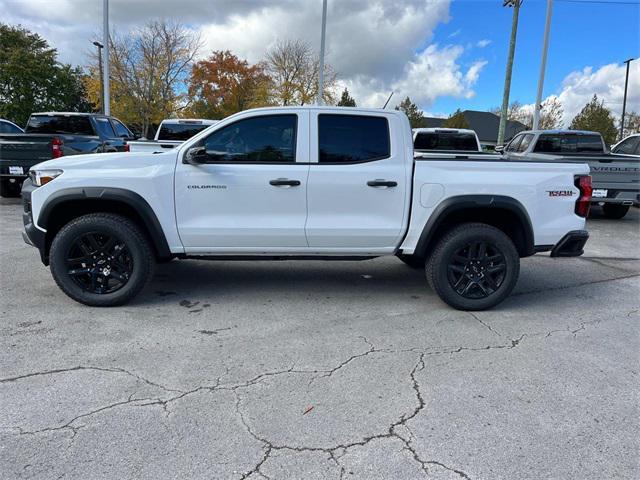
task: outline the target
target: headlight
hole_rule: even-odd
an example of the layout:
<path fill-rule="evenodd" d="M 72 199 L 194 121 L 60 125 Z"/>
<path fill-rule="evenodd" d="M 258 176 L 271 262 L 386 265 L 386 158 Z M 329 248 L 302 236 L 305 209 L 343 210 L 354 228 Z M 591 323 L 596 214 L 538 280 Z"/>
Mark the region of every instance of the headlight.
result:
<path fill-rule="evenodd" d="M 29 170 L 29 176 L 33 184 L 38 187 L 42 186 L 50 182 L 63 173 L 63 170 Z"/>

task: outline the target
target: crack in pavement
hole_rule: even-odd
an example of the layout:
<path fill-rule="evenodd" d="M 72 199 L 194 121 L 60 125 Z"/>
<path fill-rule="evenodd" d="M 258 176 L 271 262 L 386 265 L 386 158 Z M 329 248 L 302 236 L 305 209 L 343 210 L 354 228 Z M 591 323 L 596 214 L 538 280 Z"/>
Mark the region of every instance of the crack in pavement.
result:
<path fill-rule="evenodd" d="M 249 435 L 264 445 L 263 454 L 254 467 L 243 474 L 241 479 L 245 479 L 254 474 L 268 478 L 260 469 L 269 459 L 273 451 L 286 450 L 294 452 L 324 452 L 340 469 L 340 478 L 344 478 L 345 470 L 339 459 L 350 449 L 366 445 L 373 440 L 396 438 L 401 441 L 420 465 L 423 471 L 428 474 L 428 465 L 435 465 L 448 470 L 465 479 L 471 478 L 463 471 L 434 460 L 422 460 L 411 444 L 411 440 L 401 436 L 397 429 L 403 425 L 412 434 L 407 422 L 419 415 L 426 405 L 416 375 L 425 368 L 425 356 L 452 354 L 467 351 L 483 351 L 495 349 L 514 349 L 527 337 L 544 336 L 545 338 L 560 332 L 574 335 L 586 329 L 586 325 L 600 322 L 583 322 L 578 326 L 541 333 L 525 333 L 507 343 L 482 347 L 436 347 L 401 349 L 378 349 L 365 337 L 359 337 L 369 346 L 368 350 L 351 356 L 329 370 L 296 370 L 294 365 L 287 369 L 262 373 L 242 383 L 222 383 L 223 377 L 229 373 L 229 368 L 225 366 L 226 372 L 211 385 L 199 386 L 191 390 L 186 391 L 168 388 L 121 368 L 111 368 L 79 366 L 70 368 L 50 370 L 1 379 L 0 383 L 14 382 L 25 378 L 84 370 L 124 373 L 165 391 L 179 394 L 167 399 L 153 398 L 134 398 L 135 393 L 131 394 L 127 400 L 116 402 L 76 416 L 64 425 L 32 431 L 26 431 L 17 426 L 19 434 L 32 434 L 70 429 L 73 433 L 72 440 L 83 426 L 73 426 L 74 422 L 101 412 L 124 405 L 142 406 L 161 405 L 168 415 L 168 404 L 204 390 L 214 391 L 219 390 L 233 391 L 236 399 L 235 409 L 239 419 Z M 313 447 L 278 444 L 254 432 L 242 411 L 240 390 L 256 384 L 269 377 L 294 373 L 313 374 L 322 373 L 321 377 L 329 377 L 355 360 L 379 352 L 396 353 L 409 352 L 419 354 L 418 359 L 409 374 L 411 385 L 415 395 L 416 405 L 412 410 L 403 414 L 384 431 L 364 437 L 357 441 L 325 447 Z M 500 335 L 473 314 L 471 315 L 495 334 Z"/>
<path fill-rule="evenodd" d="M 481 324 L 486 328 L 496 335 L 501 337 L 501 335 L 488 324 L 483 321 L 474 313 L 470 311 L 465 312 L 470 315 Z"/>
<path fill-rule="evenodd" d="M 122 368 L 114 367 L 76 366 L 73 367 L 49 370 L 38 372 L 34 372 L 17 376 L 0 379 L 0 383 L 7 383 L 38 376 L 44 376 L 77 371 L 85 371 L 83 370 L 117 373 L 123 373 L 135 378 L 147 384 L 161 389 L 166 391 L 175 393 L 177 392 L 182 393 L 182 390 L 171 389 L 157 383 L 153 382 L 138 375 Z"/>

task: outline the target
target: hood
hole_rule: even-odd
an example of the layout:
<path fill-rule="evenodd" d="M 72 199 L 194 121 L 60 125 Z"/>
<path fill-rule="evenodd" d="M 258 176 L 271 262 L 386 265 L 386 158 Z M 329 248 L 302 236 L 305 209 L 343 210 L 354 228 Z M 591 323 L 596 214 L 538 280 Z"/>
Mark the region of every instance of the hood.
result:
<path fill-rule="evenodd" d="M 132 153 L 126 152 L 73 155 L 65 156 L 45 161 L 31 167 L 31 169 L 58 169 L 62 170 L 85 169 L 90 169 L 94 170 L 120 168 L 127 166 L 134 168 L 137 166 L 147 166 L 154 163 L 174 162 L 177 154 L 177 149 L 161 153 Z"/>

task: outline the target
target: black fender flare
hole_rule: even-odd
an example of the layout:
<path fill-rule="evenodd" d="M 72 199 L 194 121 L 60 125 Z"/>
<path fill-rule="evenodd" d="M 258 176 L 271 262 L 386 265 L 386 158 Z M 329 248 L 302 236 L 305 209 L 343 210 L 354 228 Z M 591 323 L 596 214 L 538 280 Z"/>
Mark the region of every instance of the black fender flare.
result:
<path fill-rule="evenodd" d="M 149 240 L 153 243 L 160 258 L 169 258 L 173 255 L 170 250 L 163 230 L 154 211 L 145 199 L 140 195 L 127 189 L 112 187 L 79 187 L 62 189 L 51 194 L 44 203 L 39 213 L 37 224 L 46 230 L 53 211 L 60 204 L 73 201 L 96 200 L 114 201 L 126 204 L 135 210 L 142 220 L 149 234 Z"/>
<path fill-rule="evenodd" d="M 507 210 L 515 214 L 524 228 L 523 234 L 524 238 L 524 247 L 523 251 L 519 252 L 521 256 L 527 256 L 535 254 L 534 241 L 534 234 L 532 224 L 529 216 L 524 206 L 517 200 L 511 197 L 499 195 L 461 195 L 447 198 L 438 204 L 430 216 L 422 232 L 416 245 L 415 252 L 425 252 L 437 229 L 446 219 L 451 214 L 461 210 L 467 210 L 493 208 Z"/>

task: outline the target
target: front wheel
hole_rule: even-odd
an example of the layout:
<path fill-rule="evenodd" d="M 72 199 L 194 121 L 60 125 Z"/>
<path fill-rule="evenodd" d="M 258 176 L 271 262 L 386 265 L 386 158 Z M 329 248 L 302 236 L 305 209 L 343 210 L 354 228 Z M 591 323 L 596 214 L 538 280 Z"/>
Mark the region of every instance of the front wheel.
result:
<path fill-rule="evenodd" d="M 50 251 L 50 267 L 54 279 L 63 292 L 76 301 L 89 306 L 110 306 L 121 305 L 129 301 L 139 293 L 152 275 L 154 260 L 151 248 L 144 234 L 137 225 L 125 217 L 104 213 L 97 213 L 82 216 L 73 220 L 62 228 L 54 238 Z"/>
<path fill-rule="evenodd" d="M 502 302 L 510 293 L 516 284 L 519 274 L 519 255 L 511 239 L 502 231 L 489 225 L 478 223 L 468 223 L 457 226 L 444 235 L 435 248 L 426 267 L 427 279 L 431 287 L 444 302 L 457 309 L 470 311 L 488 309 Z"/>
<path fill-rule="evenodd" d="M 629 209 L 628 205 L 605 203 L 602 208 L 603 208 L 603 212 L 606 218 L 613 219 L 620 219 L 625 216 Z"/>

